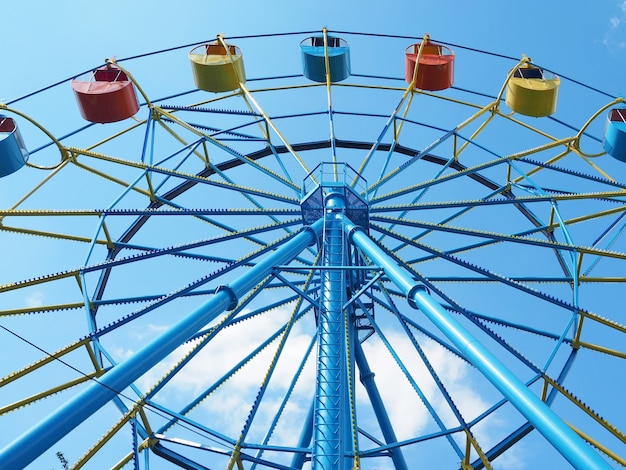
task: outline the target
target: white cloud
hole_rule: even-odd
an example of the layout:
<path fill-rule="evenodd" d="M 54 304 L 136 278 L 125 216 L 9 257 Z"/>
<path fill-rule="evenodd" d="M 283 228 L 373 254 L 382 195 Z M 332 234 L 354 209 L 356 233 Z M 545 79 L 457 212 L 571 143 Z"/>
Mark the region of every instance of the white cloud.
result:
<path fill-rule="evenodd" d="M 267 338 L 276 332 L 284 322 L 287 312 L 276 310 L 259 319 L 253 319 L 234 326 L 225 328 L 184 367 L 169 384 L 166 392 L 159 397 L 162 401 L 180 394 L 198 394 L 219 379 Z M 237 373 L 227 383 L 232 395 L 220 396 L 218 392 L 212 396 L 209 405 L 212 409 L 227 412 L 229 406 L 233 406 L 237 409 L 249 409 L 251 403 L 248 398 L 248 391 L 256 393 L 279 341 L 275 340 L 247 365 L 245 373 Z M 145 390 L 149 389 L 156 383 L 190 351 L 197 343 L 181 345 L 157 366 L 153 368 L 141 378 L 140 384 Z M 310 340 L 310 336 L 301 334 L 300 325 L 296 323 L 289 337 L 290 351 L 304 351 Z M 272 383 L 287 384 L 293 375 L 293 371 L 279 363 L 272 377 Z M 151 337 L 168 328 L 153 325 L 145 333 L 141 333 L 141 337 Z M 310 388 L 314 385 L 310 380 L 303 377 L 302 386 Z M 232 390 L 238 390 L 237 394 L 232 394 Z"/>
<path fill-rule="evenodd" d="M 381 343 L 368 342 L 363 346 L 370 361 L 370 366 L 375 373 L 377 384 L 386 384 L 380 389 L 392 420 L 395 424 L 399 439 L 420 433 L 432 421 L 428 411 L 415 394 L 404 375 L 398 367 L 389 365 L 389 355 L 385 347 Z M 467 365 L 432 341 L 426 341 L 422 346 L 433 367 L 446 386 L 466 420 L 473 419 L 475 413 L 484 410 L 486 405 L 473 389 L 467 379 Z M 400 357 L 407 366 L 427 399 L 437 411 L 446 425 L 457 425 L 453 413 L 423 363 L 416 359 L 416 354 L 411 343 L 400 332 L 389 336 L 389 340 Z M 411 416 L 407 417 L 407 410 L 411 410 Z"/>
<path fill-rule="evenodd" d="M 43 293 L 41 292 L 33 292 L 26 300 L 26 305 L 30 308 L 39 307 L 43 305 Z"/>
<path fill-rule="evenodd" d="M 429 424 L 433 427 L 433 421 L 427 410 L 415 395 L 399 368 L 389 365 L 389 354 L 383 344 L 366 342 L 364 346 L 372 368 L 384 402 L 399 439 L 427 432 L 426 428 Z M 466 422 L 471 421 L 484 411 L 489 405 L 478 392 L 469 372 L 474 369 L 432 341 L 420 340 L 420 344 Z M 459 424 L 455 416 L 424 365 L 415 359 L 415 351 L 406 337 L 398 333 L 388 337 L 399 356 L 404 358 L 405 364 L 411 365 L 411 372 L 425 395 L 446 426 L 455 426 Z M 483 451 L 488 449 L 497 443 L 499 430 L 507 431 L 509 424 L 496 417 L 489 417 L 471 430 Z M 522 442 L 497 459 L 497 467 L 518 470 L 525 468 Z M 460 436 L 457 442 L 460 448 L 464 450 L 465 442 L 464 437 Z"/>
<path fill-rule="evenodd" d="M 193 396 L 205 390 L 278 328 L 282 324 L 287 313 L 276 311 L 268 315 L 261 321 L 253 320 L 224 330 L 173 379 L 159 396 L 159 400 L 171 406 L 180 398 Z M 402 439 L 417 435 L 433 425 L 432 418 L 382 343 L 372 338 L 364 343 L 363 347 L 398 438 Z M 229 380 L 226 386 L 216 391 L 199 408 L 198 412 L 211 414 L 211 424 L 226 433 L 237 437 L 241 430 L 278 343 L 274 342 L 259 355 L 246 369 Z M 473 387 L 469 366 L 432 341 L 422 341 L 421 345 L 467 422 L 489 406 Z M 416 359 L 416 353 L 410 341 L 400 332 L 390 332 L 388 339 L 446 425 L 457 425 L 456 418 L 422 362 Z M 309 373 L 303 375 L 298 387 L 281 418 L 281 427 L 275 431 L 273 438 L 295 445 L 299 436 L 303 418 L 306 414 L 315 385 L 311 363 Z M 289 360 L 280 362 L 272 377 L 272 385 L 284 390 L 293 378 L 293 372 L 310 340 L 310 336 L 303 331 L 304 325 L 296 324 L 290 336 L 290 352 L 286 355 Z M 180 347 L 158 366 L 142 377 L 140 383 L 147 391 L 185 355 L 192 345 L 185 345 Z M 484 450 L 494 444 L 494 429 L 506 425 L 493 419 L 475 428 L 474 433 Z M 268 425 L 275 416 L 282 398 L 269 392 L 264 398 L 257 420 Z M 511 470 L 522 468 L 514 452 L 497 460 Z M 357 397 L 361 406 L 366 402 L 365 392 L 359 383 Z M 132 353 L 126 349 L 118 351 L 120 359 Z M 161 328 L 152 327 L 151 335 Z M 459 446 L 464 449 L 464 442 L 459 442 Z"/>
<path fill-rule="evenodd" d="M 612 50 L 616 49 L 620 50 L 626 48 L 626 38 L 624 37 L 623 26 L 626 21 L 626 0 L 622 0 L 618 7 L 619 9 L 619 13 L 609 18 L 609 28 L 601 42 L 607 47 Z"/>
<path fill-rule="evenodd" d="M 152 338 L 162 333 L 168 329 L 168 326 L 160 325 L 150 324 L 146 326 L 143 326 L 139 329 L 133 329 L 129 332 L 134 340 L 142 343 L 147 339 Z"/>

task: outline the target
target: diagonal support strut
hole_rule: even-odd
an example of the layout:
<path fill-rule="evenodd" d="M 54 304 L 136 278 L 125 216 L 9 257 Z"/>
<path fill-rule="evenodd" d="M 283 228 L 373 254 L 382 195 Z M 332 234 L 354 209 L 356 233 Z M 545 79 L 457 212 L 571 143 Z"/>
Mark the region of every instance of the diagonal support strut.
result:
<path fill-rule="evenodd" d="M 465 356 L 553 446 L 559 453 L 577 469 L 610 469 L 609 464 L 579 436 L 557 416 L 555 412 L 529 389 L 496 357 L 437 302 L 421 285 L 416 283 L 412 276 L 375 243 L 362 228 L 358 227 L 344 216 L 344 229 L 348 237 L 348 241 L 356 246 L 374 263 L 383 268 L 388 278 L 405 294 L 410 305 L 419 310 L 440 329 L 440 330 Z"/>

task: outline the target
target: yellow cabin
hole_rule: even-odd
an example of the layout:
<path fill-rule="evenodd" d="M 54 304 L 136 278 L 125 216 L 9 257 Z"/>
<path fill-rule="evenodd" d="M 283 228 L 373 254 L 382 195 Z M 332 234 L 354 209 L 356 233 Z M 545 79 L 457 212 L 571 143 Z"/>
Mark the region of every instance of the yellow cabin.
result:
<path fill-rule="evenodd" d="M 196 47 L 189 53 L 189 57 L 191 64 L 195 83 L 197 88 L 205 91 L 216 92 L 232 91 L 238 88 L 240 82 L 245 84 L 245 74 L 241 50 L 236 46 L 232 45 L 228 45 L 228 51 L 220 42 L 214 42 Z"/>
<path fill-rule="evenodd" d="M 508 83 L 506 98 L 506 105 L 515 112 L 521 114 L 534 117 L 539 117 L 548 116 L 554 113 L 556 109 L 558 90 L 560 83 L 558 76 L 549 76 L 543 69 L 530 65 L 527 65 L 517 68 Z"/>

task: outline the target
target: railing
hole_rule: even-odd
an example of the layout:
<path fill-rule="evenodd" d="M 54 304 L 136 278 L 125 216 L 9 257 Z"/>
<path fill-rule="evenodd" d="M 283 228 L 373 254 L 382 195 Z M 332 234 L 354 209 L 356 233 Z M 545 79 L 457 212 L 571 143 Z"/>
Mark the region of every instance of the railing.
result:
<path fill-rule="evenodd" d="M 345 187 L 349 189 L 367 204 L 367 182 L 359 173 L 346 163 L 322 162 L 317 166 L 307 175 L 303 181 L 302 192 L 302 199 L 305 199 L 311 192 L 315 191 L 318 187 L 327 188 Z"/>

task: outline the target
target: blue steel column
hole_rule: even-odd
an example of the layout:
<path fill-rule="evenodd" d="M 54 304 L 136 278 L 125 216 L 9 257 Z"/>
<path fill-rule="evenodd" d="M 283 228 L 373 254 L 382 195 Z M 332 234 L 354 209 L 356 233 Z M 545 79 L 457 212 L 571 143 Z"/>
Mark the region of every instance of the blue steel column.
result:
<path fill-rule="evenodd" d="M 361 381 L 368 395 L 386 443 L 391 444 L 398 443 L 397 438 L 374 379 L 374 374 L 370 368 L 361 345 L 358 341 L 355 344 L 355 360 L 360 372 Z M 391 450 L 391 458 L 394 464 L 395 470 L 409 470 L 400 447 Z"/>
<path fill-rule="evenodd" d="M 318 320 L 318 357 L 314 420 L 314 428 L 312 452 L 312 470 L 344 470 L 345 409 L 345 329 L 343 317 L 343 306 L 345 302 L 345 271 L 341 269 L 332 269 L 344 266 L 345 249 L 341 215 L 345 205 L 342 195 L 329 195 L 326 200 L 323 242 L 323 266 L 331 269 L 321 269 L 321 299 Z"/>
<path fill-rule="evenodd" d="M 313 433 L 313 422 L 315 401 L 313 401 L 310 407 L 303 425 L 300 437 L 297 446 L 299 448 L 307 448 L 310 446 Z M 291 468 L 301 470 L 306 460 L 306 454 L 302 452 L 294 454 L 290 466 Z"/>
<path fill-rule="evenodd" d="M 237 300 L 271 273 L 275 266 L 287 263 L 308 246 L 313 244 L 322 231 L 324 221 L 320 220 L 298 234 L 241 276 L 228 285 L 220 289 L 206 302 L 127 359 L 115 366 L 100 378 L 35 426 L 0 451 L 0 468 L 5 469 L 17 470 L 25 467 L 72 430 L 116 396 L 200 329 L 215 318 Z"/>
<path fill-rule="evenodd" d="M 383 268 L 387 276 L 406 296 L 410 304 L 418 309 L 438 327 L 442 332 L 461 352 L 553 446 L 577 470 L 611 469 L 607 462 L 601 458 L 599 454 L 559 418 L 550 407 L 534 394 L 486 348 L 448 312 L 428 294 L 426 290 L 415 282 L 407 271 L 402 268 L 379 247 L 363 230 L 345 218 L 344 227 L 350 243 L 354 243 L 375 264 Z"/>

